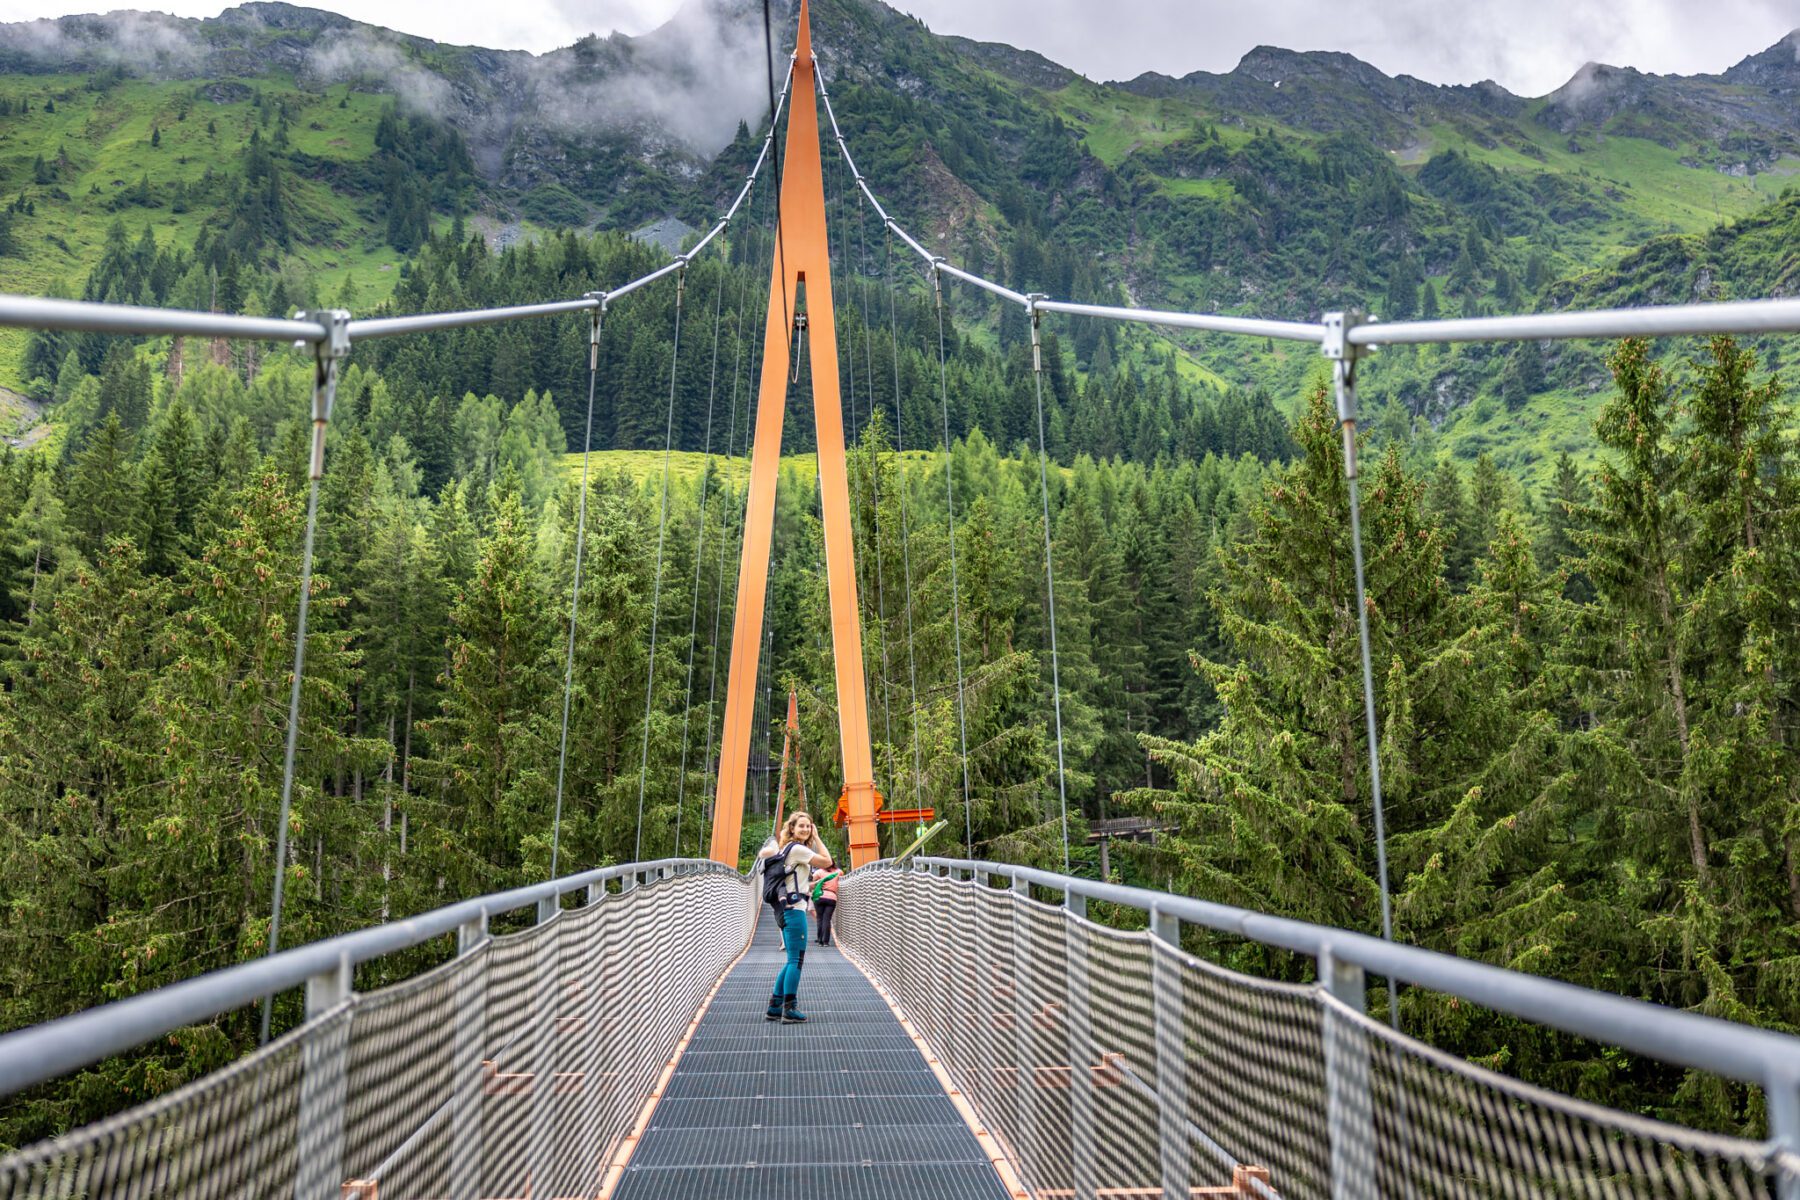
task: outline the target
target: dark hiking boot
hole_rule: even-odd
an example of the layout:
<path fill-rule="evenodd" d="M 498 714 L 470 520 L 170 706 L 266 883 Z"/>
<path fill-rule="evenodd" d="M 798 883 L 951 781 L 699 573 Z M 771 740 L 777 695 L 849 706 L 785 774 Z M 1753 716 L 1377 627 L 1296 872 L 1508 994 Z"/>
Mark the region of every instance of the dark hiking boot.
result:
<path fill-rule="evenodd" d="M 783 1018 L 783 997 L 778 994 L 772 994 L 765 1015 L 766 1021 L 777 1021 Z"/>
<path fill-rule="evenodd" d="M 781 1023 L 804 1023 L 808 1019 L 804 1013 L 798 1011 L 796 1007 L 797 996 L 792 995 L 784 996 L 780 1016 Z"/>

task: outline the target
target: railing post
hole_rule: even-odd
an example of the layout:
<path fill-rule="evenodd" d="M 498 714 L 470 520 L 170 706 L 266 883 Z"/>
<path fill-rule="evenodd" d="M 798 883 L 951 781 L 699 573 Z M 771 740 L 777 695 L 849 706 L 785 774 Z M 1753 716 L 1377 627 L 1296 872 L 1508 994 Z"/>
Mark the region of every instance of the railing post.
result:
<path fill-rule="evenodd" d="M 1764 1085 L 1770 1139 L 1790 1155 L 1800 1157 L 1800 1079 L 1773 1072 Z M 1800 1178 L 1791 1172 L 1782 1174 L 1779 1179 L 1778 1200 L 1800 1200 Z"/>
<path fill-rule="evenodd" d="M 1070 1109 L 1070 1147 L 1073 1170 L 1074 1200 L 1097 1200 L 1094 1167 L 1097 1157 L 1095 1141 L 1095 1074 L 1092 1065 L 1097 1061 L 1094 1047 L 1086 925 L 1071 913 L 1063 917 L 1068 1004 L 1067 1023 L 1071 1078 Z M 1075 893 L 1065 892 L 1065 900 Z"/>
<path fill-rule="evenodd" d="M 531 1007 L 525 1018 L 531 1026 L 521 1058 L 536 1079 L 530 1095 L 531 1116 L 527 1140 L 525 1196 L 549 1185 L 556 1168 L 556 1121 L 558 1062 L 562 1041 L 555 1034 L 561 975 L 561 926 L 552 919 L 560 914 L 560 905 L 554 895 L 538 904 L 539 929 L 534 934 L 532 953 Z"/>
<path fill-rule="evenodd" d="M 1027 905 L 1030 895 L 1029 885 L 1024 876 L 1016 874 L 1011 877 L 1013 897 L 1010 906 L 1013 930 L 1013 996 L 1016 1072 L 1019 1154 L 1028 1162 L 1035 1163 L 1040 1187 L 1047 1183 L 1045 1158 L 1040 1152 L 1036 1094 L 1039 1061 L 1033 1029 L 1036 1006 L 1031 980 L 1032 951 L 1028 923 L 1030 916 Z"/>
<path fill-rule="evenodd" d="M 1330 1005 L 1321 1006 L 1327 1093 L 1327 1122 L 1332 1200 L 1375 1200 L 1378 1162 L 1374 1131 L 1367 1039 L 1340 1018 Z M 1366 1011 L 1365 975 L 1362 967 L 1337 960 L 1328 947 L 1318 956 L 1318 980 L 1330 995 L 1359 1014 Z"/>
<path fill-rule="evenodd" d="M 1180 921 L 1171 914 L 1152 907 L 1150 915 L 1152 938 L 1150 948 L 1152 973 L 1153 1034 L 1156 1062 L 1159 1156 L 1163 1195 L 1188 1197 L 1191 1184 L 1191 1166 L 1186 1124 L 1188 1114 L 1187 1065 L 1184 992 L 1182 970 L 1171 951 L 1180 947 Z"/>
<path fill-rule="evenodd" d="M 302 1074 L 298 1121 L 294 1200 L 336 1200 L 342 1184 L 343 1121 L 346 1092 L 346 1061 L 352 1015 L 346 1013 L 329 1022 L 321 1019 L 352 997 L 351 962 L 345 956 L 331 969 L 308 980 L 305 991 L 305 1020 L 315 1027 L 307 1032 L 302 1052 Z"/>
<path fill-rule="evenodd" d="M 486 910 L 458 927 L 458 957 L 466 960 L 455 976 L 450 1147 L 450 1200 L 472 1200 L 482 1194 L 481 1179 L 484 1150 L 483 1100 L 484 1096 L 483 1045 L 486 1023 L 486 959 L 477 954 L 488 941 Z"/>

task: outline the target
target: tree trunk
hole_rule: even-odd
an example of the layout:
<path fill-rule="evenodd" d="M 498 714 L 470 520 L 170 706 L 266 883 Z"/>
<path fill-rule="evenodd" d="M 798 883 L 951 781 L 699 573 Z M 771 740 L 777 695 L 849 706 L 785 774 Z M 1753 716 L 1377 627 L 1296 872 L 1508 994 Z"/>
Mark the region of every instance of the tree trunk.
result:
<path fill-rule="evenodd" d="M 1670 694 L 1673 706 L 1681 757 L 1681 774 L 1679 788 L 1686 810 L 1691 860 L 1703 885 L 1709 877 L 1708 853 L 1698 806 L 1698 800 L 1688 782 L 1691 738 L 1686 702 L 1684 678 L 1674 627 L 1671 599 L 1665 571 L 1659 567 L 1656 582 L 1658 604 L 1663 627 L 1669 639 L 1666 661 Z"/>
<path fill-rule="evenodd" d="M 384 798 L 382 824 L 382 893 L 380 905 L 380 920 L 384 923 L 389 919 L 390 905 L 389 890 L 392 878 L 392 857 L 390 841 L 393 821 L 393 806 L 392 787 L 395 755 L 394 742 L 396 722 L 395 714 L 390 711 L 387 739 L 389 750 L 384 775 Z"/>

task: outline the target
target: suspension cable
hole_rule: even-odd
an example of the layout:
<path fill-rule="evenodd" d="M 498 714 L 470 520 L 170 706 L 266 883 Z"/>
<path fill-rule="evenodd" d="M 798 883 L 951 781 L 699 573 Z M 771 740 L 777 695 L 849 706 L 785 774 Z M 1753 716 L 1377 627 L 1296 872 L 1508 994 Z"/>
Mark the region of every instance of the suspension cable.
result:
<path fill-rule="evenodd" d="M 603 297 L 600 305 L 593 310 L 590 321 L 590 376 L 578 504 L 578 516 L 565 669 L 565 679 L 553 823 L 552 853 L 548 878 L 555 879 L 558 871 L 560 823 L 562 813 L 572 695 L 573 668 L 584 555 L 589 473 L 599 350 L 606 303 Z"/>
<path fill-rule="evenodd" d="M 869 531 L 873 539 L 876 591 L 875 628 L 882 666 L 879 686 L 870 686 L 869 691 L 880 694 L 886 742 L 890 752 L 890 771 L 892 742 L 891 713 L 887 692 L 891 669 L 886 637 L 879 514 L 879 463 L 872 455 L 868 461 L 873 508 Z M 838 219 L 841 232 L 840 258 L 846 287 L 845 321 L 855 314 L 859 302 L 865 343 L 865 379 L 869 392 L 871 422 L 876 404 L 871 359 L 868 353 L 868 315 L 867 288 L 857 288 L 857 262 L 853 260 L 849 225 L 847 193 L 840 174 L 837 178 Z M 855 350 L 853 340 L 843 357 L 848 382 L 847 389 L 850 423 L 850 446 L 855 447 L 862 438 L 858 433 L 858 394 L 854 368 Z M 866 231 L 860 199 L 858 205 L 859 227 L 863 232 L 858 260 L 866 258 Z M 858 504 L 852 504 L 850 512 L 853 534 L 858 525 Z M 858 587 L 859 621 L 863 589 Z M 820 502 L 822 507 L 823 493 L 821 485 Z"/>
<path fill-rule="evenodd" d="M 1044 542 L 1044 556 L 1057 757 L 1058 790 L 1061 808 L 1061 829 L 1064 875 L 1070 874 L 1070 857 L 1063 730 L 1062 722 L 1056 612 L 1047 464 L 1046 431 L 1043 398 L 1043 370 L 1040 319 L 1034 302 L 1029 312 L 1037 413 Z"/>
<path fill-rule="evenodd" d="M 681 269 L 676 273 L 677 285 L 670 376 L 669 398 L 663 466 L 655 577 L 641 758 L 634 861 L 642 861 L 643 816 L 646 788 L 651 715 L 653 707 L 655 667 L 669 495 L 669 484 L 681 330 L 684 307 L 687 260 L 681 258 Z"/>
<path fill-rule="evenodd" d="M 788 294 L 785 264 L 784 240 L 780 219 L 782 184 L 782 169 L 781 154 L 774 150 L 774 140 L 780 109 L 777 102 L 774 79 L 775 54 L 772 33 L 770 0 L 763 0 L 763 19 L 769 100 L 771 109 L 769 136 L 774 177 L 775 232 L 775 250 L 781 284 L 782 304 L 784 327 L 792 327 L 793 313 Z M 793 77 L 790 66 L 789 81 Z"/>
<path fill-rule="evenodd" d="M 679 855 L 681 827 L 685 800 L 685 782 L 690 743 L 690 727 L 693 696 L 694 663 L 708 500 L 708 487 L 712 471 L 712 431 L 718 376 L 718 355 L 722 302 L 726 280 L 722 272 L 715 291 L 715 306 L 705 438 L 705 454 L 701 479 L 694 558 L 694 580 L 691 591 L 690 632 L 687 650 L 686 677 L 686 696 L 683 709 L 682 738 L 674 837 L 674 854 Z"/>
<path fill-rule="evenodd" d="M 954 495 L 952 450 L 947 391 L 947 368 L 944 301 L 941 276 L 934 262 L 933 283 L 936 303 L 942 420 L 949 541 L 949 561 L 951 576 L 953 631 L 957 688 L 957 704 L 962 785 L 965 814 L 965 842 L 969 852 L 973 856 L 971 795 L 966 712 L 965 683 L 960 626 L 960 596 L 956 552 L 956 515 Z"/>
<path fill-rule="evenodd" d="M 883 550 L 881 522 L 880 459 L 872 446 L 869 461 L 871 496 L 871 516 L 876 586 L 876 625 L 882 668 L 880 693 L 882 704 L 885 743 L 889 756 L 890 784 L 892 780 L 893 738 L 891 704 L 891 662 L 888 632 L 886 622 Z M 866 281 L 860 292 L 865 364 L 865 379 L 869 392 L 871 428 L 879 406 L 874 379 L 868 289 Z M 866 265 L 867 259 L 866 211 L 859 195 L 857 199 L 859 260 Z"/>
<path fill-rule="evenodd" d="M 277 954 L 283 905 L 286 859 L 306 651 L 310 593 L 312 582 L 319 490 L 323 472 L 326 431 L 335 396 L 341 364 L 349 351 L 348 313 L 333 310 L 317 314 L 301 314 L 324 318 L 328 336 L 314 346 L 313 437 L 296 620 L 295 651 L 283 764 L 267 955 Z M 263 997 L 258 1045 L 267 1043 L 270 1034 L 273 995 Z"/>
<path fill-rule="evenodd" d="M 890 303 L 890 345 L 892 350 L 896 456 L 899 462 L 899 504 L 902 540 L 904 598 L 909 674 L 909 717 L 913 754 L 914 810 L 923 813 L 922 778 L 922 760 L 918 726 L 919 714 L 916 655 L 914 640 L 914 595 L 910 565 L 909 522 L 907 504 L 909 489 L 905 474 L 903 422 L 897 324 L 897 282 L 890 277 L 892 236 L 885 229 L 883 274 Z"/>
<path fill-rule="evenodd" d="M 705 833 L 705 813 L 708 805 L 716 801 L 716 782 L 713 738 L 716 718 L 716 689 L 726 568 L 727 543 L 722 533 L 719 542 L 712 641 L 709 659 L 709 691 L 707 713 L 705 787 L 701 825 L 702 841 L 697 844 L 696 856 L 702 856 Z M 744 356 L 744 319 L 748 307 L 749 275 L 746 271 L 741 282 L 735 330 L 736 349 L 734 363 L 730 423 L 726 447 L 726 459 L 732 458 L 735 446 L 739 394 Z M 746 443 L 752 426 L 750 409 L 756 390 L 754 386 L 746 390 L 745 409 Z M 751 341 L 750 377 L 755 380 L 760 346 L 753 333 Z"/>

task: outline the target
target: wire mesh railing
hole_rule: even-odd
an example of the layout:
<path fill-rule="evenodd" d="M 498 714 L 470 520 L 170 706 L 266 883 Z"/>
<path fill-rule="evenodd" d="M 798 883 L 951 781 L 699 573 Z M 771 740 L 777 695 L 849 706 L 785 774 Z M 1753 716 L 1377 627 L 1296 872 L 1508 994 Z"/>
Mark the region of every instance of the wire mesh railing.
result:
<path fill-rule="evenodd" d="M 1775 1084 L 1800 1060 L 1800 1040 L 1669 1010 L 1654 1010 L 1648 1035 L 1633 1026 L 1630 1010 L 1652 1007 L 1352 934 L 1266 918 L 1185 899 L 1001 865 L 926 861 L 921 869 L 868 868 L 846 877 L 836 918 L 840 943 L 892 996 L 1038 1197 L 1240 1195 L 1373 1200 L 1377 1197 L 1763 1197 L 1791 1195 L 1800 1178 L 1800 1158 L 1785 1144 L 1704 1133 L 1588 1103 L 1519 1082 L 1431 1048 L 1364 1015 L 1363 950 L 1420 961 L 1366 964 L 1492 1005 L 1499 982 L 1514 990 L 1509 1011 L 1583 1004 L 1585 1015 L 1549 1025 L 1584 1034 L 1614 1021 L 1626 1038 L 1664 1046 L 1662 1057 L 1740 1078 L 1760 1058 L 1753 1082 Z M 1322 984 L 1300 985 L 1250 977 L 1196 958 L 1179 948 L 1183 919 L 1320 957 Z M 1152 929 L 1125 933 L 1085 918 L 1088 896 L 1148 909 Z M 1062 904 L 1033 899 L 1032 884 L 1059 892 Z"/>
<path fill-rule="evenodd" d="M 593 1196 L 605 1189 L 674 1051 L 727 966 L 748 945 L 758 897 L 743 876 L 710 862 L 672 861 L 600 870 L 315 944 L 0 1039 L 0 1094 L 43 1079 L 85 1042 L 84 1062 L 116 1053 L 122 1027 L 151 1039 L 181 1027 L 148 1014 L 234 1009 L 259 1000 L 269 986 L 307 979 L 305 1023 L 228 1067 L 109 1119 L 0 1158 L 0 1199 L 18 1200 L 313 1198 Z M 362 994 L 349 988 L 354 965 L 450 933 L 457 937 L 456 957 L 414 978 Z M 517 933 L 489 935 L 488 917 L 535 905 L 537 922 Z M 166 1003 L 176 989 L 187 989 L 186 1009 Z M 582 907 L 562 908 L 571 892 L 585 897 Z"/>

